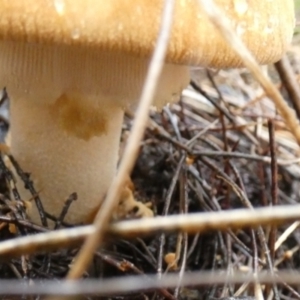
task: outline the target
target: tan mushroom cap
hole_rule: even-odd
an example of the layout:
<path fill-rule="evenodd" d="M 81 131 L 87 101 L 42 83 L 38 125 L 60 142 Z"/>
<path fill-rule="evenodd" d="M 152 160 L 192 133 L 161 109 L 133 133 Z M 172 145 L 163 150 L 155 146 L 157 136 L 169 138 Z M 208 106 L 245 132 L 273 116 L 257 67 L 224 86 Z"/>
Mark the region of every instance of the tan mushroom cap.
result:
<path fill-rule="evenodd" d="M 0 0 L 0 39 L 73 45 L 103 49 L 120 50 L 139 56 L 148 56 L 152 53 L 158 32 L 164 0 L 25 0 Z M 259 62 L 263 64 L 276 61 L 281 57 L 292 37 L 295 21 L 293 0 L 214 0 L 225 11 L 231 21 L 232 25 Z M 167 55 L 167 61 L 171 63 L 217 67 L 231 67 L 240 65 L 240 61 L 203 14 L 196 0 L 176 0 L 175 19 Z"/>

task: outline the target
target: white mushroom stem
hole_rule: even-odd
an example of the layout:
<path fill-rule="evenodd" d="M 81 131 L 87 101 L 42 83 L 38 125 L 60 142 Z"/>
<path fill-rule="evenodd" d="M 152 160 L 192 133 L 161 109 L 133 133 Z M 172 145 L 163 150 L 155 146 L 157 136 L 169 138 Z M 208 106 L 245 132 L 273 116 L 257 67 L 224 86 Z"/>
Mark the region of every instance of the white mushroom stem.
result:
<path fill-rule="evenodd" d="M 111 182 L 116 170 L 124 106 L 133 104 L 139 99 L 148 67 L 148 59 L 138 58 L 119 52 L 103 51 L 96 49 L 58 45 L 46 45 L 31 43 L 0 42 L 0 87 L 6 87 L 11 100 L 11 152 L 25 172 L 30 173 L 47 212 L 58 217 L 68 196 L 76 191 L 79 199 L 73 203 L 65 221 L 73 223 L 85 222 L 99 205 Z M 161 106 L 173 100 L 178 100 L 181 90 L 188 84 L 189 74 L 187 67 L 166 64 L 163 69 L 155 98 L 155 104 Z M 21 196 L 25 201 L 32 198 L 19 179 L 18 186 L 22 191 Z M 34 204 L 28 212 L 33 221 L 41 222 Z"/>
<path fill-rule="evenodd" d="M 39 193 L 46 211 L 57 217 L 62 210 L 64 201 L 73 192 L 77 192 L 78 200 L 70 208 L 67 219 L 70 223 L 83 222 L 89 218 L 88 213 L 92 213 L 100 203 L 115 174 L 123 115 L 123 111 L 118 107 L 106 108 L 110 116 L 106 122 L 106 130 L 102 135 L 93 137 L 88 140 L 81 139 L 61 129 L 57 116 L 57 112 L 53 105 L 34 105 L 27 99 L 11 100 L 11 151 L 24 170 L 30 172 L 36 189 Z M 24 188 L 24 184 L 18 179 L 18 187 L 24 200 L 28 200 L 33 197 Z M 34 222 L 39 222 L 39 215 L 33 202 L 29 214 Z"/>

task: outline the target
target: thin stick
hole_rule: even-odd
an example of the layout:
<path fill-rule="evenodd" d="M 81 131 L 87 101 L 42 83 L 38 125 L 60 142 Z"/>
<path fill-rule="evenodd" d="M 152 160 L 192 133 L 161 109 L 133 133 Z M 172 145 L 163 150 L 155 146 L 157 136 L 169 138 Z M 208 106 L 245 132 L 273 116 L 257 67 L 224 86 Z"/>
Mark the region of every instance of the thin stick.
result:
<path fill-rule="evenodd" d="M 278 205 L 278 167 L 276 162 L 275 135 L 274 130 L 274 126 L 273 122 L 269 119 L 268 125 L 269 129 L 270 143 L 271 167 L 271 174 L 272 178 L 271 185 L 272 206 L 274 206 Z M 275 245 L 277 233 L 277 231 L 276 227 L 272 227 L 270 233 L 269 241 L 270 255 L 273 263 L 274 263 L 275 253 Z"/>

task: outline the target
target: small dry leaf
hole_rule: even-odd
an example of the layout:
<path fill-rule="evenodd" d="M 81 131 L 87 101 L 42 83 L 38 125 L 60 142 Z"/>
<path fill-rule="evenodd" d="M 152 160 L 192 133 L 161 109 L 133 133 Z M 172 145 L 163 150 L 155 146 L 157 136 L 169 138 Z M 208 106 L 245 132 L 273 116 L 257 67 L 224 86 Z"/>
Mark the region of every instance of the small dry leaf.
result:
<path fill-rule="evenodd" d="M 15 225 L 15 224 L 10 223 L 9 226 L 9 232 L 13 234 L 16 234 L 17 233 L 17 229 Z"/>
<path fill-rule="evenodd" d="M 169 266 L 167 268 L 170 270 L 174 270 L 178 269 L 176 254 L 177 253 L 171 252 L 167 253 L 164 257 L 164 259 L 165 263 Z"/>
<path fill-rule="evenodd" d="M 186 160 L 186 164 L 189 166 L 193 164 L 195 160 L 194 157 L 190 156 L 187 156 Z"/>

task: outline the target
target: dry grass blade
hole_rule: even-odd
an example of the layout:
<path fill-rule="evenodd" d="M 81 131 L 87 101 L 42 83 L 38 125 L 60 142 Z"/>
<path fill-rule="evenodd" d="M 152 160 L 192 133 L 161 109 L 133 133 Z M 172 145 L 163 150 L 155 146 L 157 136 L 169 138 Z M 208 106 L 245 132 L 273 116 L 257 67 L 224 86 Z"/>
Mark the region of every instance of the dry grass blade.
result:
<path fill-rule="evenodd" d="M 0 256 L 2 261 L 6 257 L 14 257 L 23 255 L 24 253 L 28 254 L 32 254 L 37 253 L 42 251 L 49 252 L 53 250 L 59 249 L 63 247 L 69 247 L 77 245 L 81 242 L 87 237 L 91 235 L 94 231 L 92 226 L 87 226 L 83 227 L 80 227 L 68 229 L 64 229 L 31 235 L 26 236 L 8 240 L 1 243 L 0 248 Z"/>
<path fill-rule="evenodd" d="M 274 207 L 259 208 L 251 210 L 247 209 L 240 209 L 228 211 L 216 212 L 195 213 L 186 215 L 175 215 L 145 219 L 134 220 L 118 222 L 109 226 L 106 231 L 107 236 L 114 236 L 131 238 L 163 232 L 167 233 L 179 231 L 190 233 L 197 233 L 201 232 L 205 233 L 216 230 L 226 231 L 230 228 L 236 229 L 264 225 L 276 225 L 294 221 L 300 219 L 300 204 L 298 205 L 289 205 Z M 75 245 L 79 243 L 86 238 L 93 235 L 95 232 L 93 225 L 87 226 L 51 231 L 34 235 L 25 236 L 2 242 L 0 248 L 0 256 L 3 258 L 9 256 L 16 256 L 35 253 L 41 251 L 49 251 L 63 247 Z"/>
<path fill-rule="evenodd" d="M 275 244 L 275 249 L 277 250 L 283 243 L 288 237 L 289 236 L 299 227 L 300 223 L 300 221 L 296 221 L 286 229 L 283 233 L 278 239 Z"/>
<path fill-rule="evenodd" d="M 300 118 L 300 88 L 290 63 L 286 55 L 280 60 L 280 61 L 274 64 L 275 67 L 279 75 L 284 86 L 287 91 L 292 102 L 294 108 L 297 114 L 298 118 Z"/>
<path fill-rule="evenodd" d="M 144 290 L 152 290 L 160 288 L 173 288 L 177 286 L 179 278 L 178 274 L 168 274 L 159 279 L 156 275 L 149 276 L 145 280 L 145 276 L 128 276 L 124 278 L 120 278 L 106 279 L 101 281 L 97 280 L 66 281 L 61 283 L 49 280 L 45 282 L 41 282 L 17 284 L 19 282 L 13 281 L 0 281 L 0 294 L 11 295 L 62 295 L 66 296 L 93 295 L 104 296 L 120 294 L 132 293 Z M 220 285 L 225 283 L 231 283 L 242 284 L 246 282 L 251 283 L 277 283 L 279 284 L 288 283 L 292 285 L 297 285 L 300 281 L 300 272 L 279 271 L 274 277 L 268 272 L 262 272 L 257 274 L 241 272 L 237 271 L 231 274 L 226 274 L 226 270 L 221 270 L 217 272 L 213 271 L 204 272 L 206 271 L 191 272 L 186 274 L 181 280 L 181 284 L 186 287 L 193 286 L 202 286 L 215 284 Z"/>
<path fill-rule="evenodd" d="M 213 0 L 209 1 L 203 0 L 198 0 L 203 10 L 207 15 L 210 20 L 215 26 L 223 37 L 242 60 L 244 64 L 251 72 L 256 79 L 261 85 L 264 89 L 266 93 L 274 102 L 276 106 L 287 125 L 287 126 L 294 136 L 299 145 L 300 143 L 300 128 L 299 123 L 296 117 L 294 110 L 289 107 L 281 95 L 278 90 L 270 80 L 270 79 L 265 76 L 260 67 L 250 52 L 235 32 L 231 28 L 225 14 L 221 12 L 215 4 Z"/>
<path fill-rule="evenodd" d="M 215 230 L 227 231 L 229 227 L 235 229 L 247 227 L 256 227 L 262 225 L 276 225 L 290 221 L 299 220 L 300 216 L 300 204 L 298 205 L 292 205 L 251 209 L 239 209 L 227 211 L 216 212 L 194 213 L 186 215 L 174 215 L 161 217 L 157 217 L 153 219 L 135 220 L 125 221 L 114 224 L 111 226 L 109 232 L 115 235 L 126 237 L 132 237 L 160 232 L 165 232 L 182 231 L 190 233 L 207 232 Z"/>
<path fill-rule="evenodd" d="M 108 191 L 107 195 L 98 213 L 94 222 L 95 232 L 88 238 L 76 259 L 67 277 L 69 279 L 75 279 L 81 276 L 90 262 L 96 248 L 102 241 L 104 231 L 110 220 L 113 210 L 116 205 L 125 182 L 127 175 L 131 173 L 133 167 L 135 162 L 141 140 L 148 121 L 148 112 L 152 102 L 156 87 L 163 64 L 172 23 L 173 14 L 174 0 L 165 0 L 164 8 L 160 30 L 153 56 L 151 60 L 137 111 L 135 121 L 122 158 L 118 172 Z"/>

